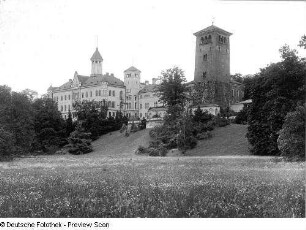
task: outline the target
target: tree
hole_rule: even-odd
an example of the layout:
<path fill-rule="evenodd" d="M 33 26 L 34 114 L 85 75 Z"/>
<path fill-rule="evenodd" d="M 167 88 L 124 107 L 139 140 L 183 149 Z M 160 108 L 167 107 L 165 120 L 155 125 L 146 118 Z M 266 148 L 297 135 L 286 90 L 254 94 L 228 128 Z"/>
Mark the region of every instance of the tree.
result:
<path fill-rule="evenodd" d="M 42 149 L 47 151 L 48 147 L 53 146 L 60 146 L 65 143 L 64 138 L 67 137 L 65 127 L 65 122 L 62 117 L 60 112 L 58 110 L 56 102 L 49 98 L 41 98 L 37 99 L 33 102 L 34 116 L 34 126 L 36 141 L 33 149 Z"/>
<path fill-rule="evenodd" d="M 11 154 L 12 156 L 14 152 L 13 143 L 13 134 L 6 130 L 0 125 L 0 161 L 5 159 L 10 158 Z"/>
<path fill-rule="evenodd" d="M 74 130 L 74 127 L 72 118 L 72 114 L 70 110 L 68 112 L 68 117 L 66 121 L 66 135 L 69 136 L 71 132 L 75 131 Z"/>
<path fill-rule="evenodd" d="M 306 74 L 306 65 L 305 61 L 297 56 L 297 52 L 284 45 L 280 50 L 282 61 L 278 63 L 274 63 L 263 69 L 255 76 L 251 91 L 252 104 L 248 110 L 248 118 L 249 124 L 247 137 L 252 147 L 251 152 L 257 155 L 279 155 L 280 153 L 277 145 L 278 133 L 283 124 L 287 113 L 293 111 L 298 103 L 305 103 L 305 85 L 304 78 Z"/>
<path fill-rule="evenodd" d="M 160 101 L 167 107 L 168 118 L 173 121 L 182 115 L 187 98 L 186 94 L 187 90 L 185 85 L 186 79 L 183 71 L 177 67 L 172 68 L 161 72 L 161 83 L 158 88 L 158 92 L 160 97 Z"/>
<path fill-rule="evenodd" d="M 306 49 L 306 35 L 303 35 L 301 38 L 300 42 L 299 40 L 299 45 L 298 46 L 303 48 Z"/>
<path fill-rule="evenodd" d="M 294 112 L 290 112 L 286 115 L 284 123 L 281 130 L 280 129 L 278 140 L 277 139 L 278 147 L 281 151 L 281 155 L 287 158 L 292 159 L 298 159 L 305 160 L 305 123 L 306 109 L 305 105 L 303 106 L 298 106 Z"/>
<path fill-rule="evenodd" d="M 231 75 L 231 77 L 232 79 L 240 83 L 243 83 L 244 79 L 243 80 L 242 74 L 238 73 L 235 73 L 237 74 Z"/>

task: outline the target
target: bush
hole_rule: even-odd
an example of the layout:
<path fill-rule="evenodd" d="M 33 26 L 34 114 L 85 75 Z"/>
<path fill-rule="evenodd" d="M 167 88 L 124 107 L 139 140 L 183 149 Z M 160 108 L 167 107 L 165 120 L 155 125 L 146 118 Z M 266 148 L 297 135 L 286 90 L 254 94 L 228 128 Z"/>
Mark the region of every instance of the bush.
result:
<path fill-rule="evenodd" d="M 296 111 L 288 113 L 285 118 L 285 121 L 279 133 L 279 136 L 277 141 L 278 147 L 281 152 L 281 156 L 283 156 L 290 160 L 305 160 L 305 117 L 306 113 L 305 106 L 298 106 Z"/>
<path fill-rule="evenodd" d="M 13 154 L 14 149 L 13 142 L 13 137 L 12 133 L 9 132 L 5 130 L 0 126 L 0 161 L 10 159 Z"/>
<path fill-rule="evenodd" d="M 140 130 L 146 129 L 146 120 L 144 117 L 141 121 L 141 123 L 139 125 Z"/>
<path fill-rule="evenodd" d="M 136 154 L 143 155 L 145 154 L 151 156 L 166 156 L 167 152 L 167 149 L 161 144 L 157 145 L 156 141 L 154 144 L 149 144 L 151 145 L 147 148 L 143 147 L 144 146 L 139 146 L 137 150 L 136 149 Z"/>
<path fill-rule="evenodd" d="M 132 122 L 131 127 L 131 132 L 137 132 L 138 130 L 138 128 L 134 122 Z"/>
<path fill-rule="evenodd" d="M 92 141 L 90 138 L 92 133 L 84 132 L 84 129 L 81 124 L 78 124 L 75 131 L 73 131 L 68 139 L 69 144 L 63 147 L 70 153 L 76 155 L 85 154 L 93 151 L 91 144 L 91 140 Z"/>
<path fill-rule="evenodd" d="M 242 110 L 239 112 L 238 113 L 235 118 L 234 123 L 239 124 L 247 124 L 247 108 L 245 105 Z"/>
<path fill-rule="evenodd" d="M 179 149 L 182 150 L 192 149 L 196 147 L 197 143 L 197 139 L 196 138 L 192 136 L 188 136 L 184 137 L 184 135 L 180 134 L 178 137 L 178 144 L 177 144 Z"/>
<path fill-rule="evenodd" d="M 211 132 L 207 131 L 207 132 L 198 133 L 196 136 L 197 140 L 205 140 L 211 138 L 212 138 L 212 136 Z"/>
<path fill-rule="evenodd" d="M 230 121 L 224 117 L 220 117 L 218 115 L 215 119 L 215 124 L 219 127 L 224 127 L 230 124 Z"/>

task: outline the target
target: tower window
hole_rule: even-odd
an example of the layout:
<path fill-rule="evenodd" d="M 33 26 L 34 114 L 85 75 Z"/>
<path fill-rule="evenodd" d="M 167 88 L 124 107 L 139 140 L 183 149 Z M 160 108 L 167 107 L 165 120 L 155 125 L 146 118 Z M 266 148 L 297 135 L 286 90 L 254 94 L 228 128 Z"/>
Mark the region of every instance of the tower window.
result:
<path fill-rule="evenodd" d="M 207 54 L 206 54 L 204 55 L 203 56 L 203 61 L 207 61 Z"/>
<path fill-rule="evenodd" d="M 207 72 L 203 72 L 202 76 L 204 80 L 205 79 L 206 79 Z"/>
<path fill-rule="evenodd" d="M 109 91 L 109 95 L 110 97 L 112 93 L 110 89 Z"/>

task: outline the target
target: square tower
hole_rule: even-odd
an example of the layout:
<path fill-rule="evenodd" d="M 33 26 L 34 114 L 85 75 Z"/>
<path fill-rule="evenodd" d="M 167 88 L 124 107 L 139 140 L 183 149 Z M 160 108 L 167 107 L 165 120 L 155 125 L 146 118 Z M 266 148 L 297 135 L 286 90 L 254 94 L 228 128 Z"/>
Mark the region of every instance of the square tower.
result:
<path fill-rule="evenodd" d="M 195 33 L 196 39 L 195 67 L 194 80 L 196 82 L 202 82 L 213 81 L 229 83 L 230 81 L 230 40 L 229 38 L 232 34 L 224 30 L 213 25 L 212 25 L 204 29 Z"/>

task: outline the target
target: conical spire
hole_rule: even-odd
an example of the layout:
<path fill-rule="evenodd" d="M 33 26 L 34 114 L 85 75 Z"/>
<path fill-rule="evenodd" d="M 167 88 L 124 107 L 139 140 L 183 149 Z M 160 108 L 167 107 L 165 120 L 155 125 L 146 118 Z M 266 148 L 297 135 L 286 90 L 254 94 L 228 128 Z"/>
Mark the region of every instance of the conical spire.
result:
<path fill-rule="evenodd" d="M 98 50 L 98 46 L 95 51 L 90 60 L 93 61 L 103 61 L 103 59 L 99 51 Z"/>

